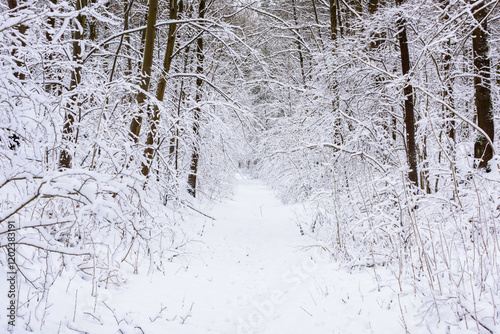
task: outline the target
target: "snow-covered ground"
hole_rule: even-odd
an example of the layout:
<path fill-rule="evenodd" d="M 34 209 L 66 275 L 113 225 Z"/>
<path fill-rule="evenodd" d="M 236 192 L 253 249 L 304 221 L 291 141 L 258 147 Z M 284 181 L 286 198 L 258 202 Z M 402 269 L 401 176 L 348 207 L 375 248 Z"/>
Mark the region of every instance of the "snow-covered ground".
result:
<path fill-rule="evenodd" d="M 410 333 L 447 332 L 463 332 L 464 328 L 450 327 L 444 322 L 437 326 L 435 318 L 427 319 L 412 306 L 413 292 L 401 293 L 394 277 L 387 268 L 353 268 L 349 271 L 335 263 L 326 247 L 307 236 L 301 235 L 296 221 L 300 206 L 284 206 L 262 182 L 239 175 L 235 197 L 213 206 L 200 205 L 199 209 L 215 218 L 214 220 L 195 213 L 184 224 L 197 236 L 187 248 L 188 252 L 170 262 L 161 264 L 165 272 L 156 271 L 147 276 L 147 269 L 134 275 L 131 270 L 122 286 L 99 287 L 96 297 L 91 297 L 90 283 L 77 276 L 71 278 L 62 276 L 50 290 L 43 316 L 41 333 L 191 333 L 252 333 L 273 334 L 290 333 L 404 333 L 406 328 Z M 23 319 L 19 319 L 15 332 L 23 333 Z"/>

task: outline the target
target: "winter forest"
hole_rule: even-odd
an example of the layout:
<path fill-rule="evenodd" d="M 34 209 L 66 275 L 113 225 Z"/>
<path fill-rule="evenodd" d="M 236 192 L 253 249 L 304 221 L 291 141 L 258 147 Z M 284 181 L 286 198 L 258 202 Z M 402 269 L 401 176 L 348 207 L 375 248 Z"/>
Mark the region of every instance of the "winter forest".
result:
<path fill-rule="evenodd" d="M 235 333 L 292 334 L 313 333 L 500 333 L 500 158 L 499 154 L 500 58 L 500 10 L 495 0 L 0 0 L 0 333 Z"/>

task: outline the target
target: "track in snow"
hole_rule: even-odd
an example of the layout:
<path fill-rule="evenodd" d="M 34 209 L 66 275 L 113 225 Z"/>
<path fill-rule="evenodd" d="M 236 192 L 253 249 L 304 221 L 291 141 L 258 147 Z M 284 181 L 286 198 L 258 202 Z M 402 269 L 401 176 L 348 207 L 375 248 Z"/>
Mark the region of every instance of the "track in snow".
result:
<path fill-rule="evenodd" d="M 384 293 L 377 292 L 377 284 L 372 272 L 358 272 L 354 274 L 336 270 L 327 253 L 320 247 L 315 247 L 313 240 L 300 235 L 292 207 L 283 205 L 265 185 L 256 180 L 239 177 L 237 192 L 232 200 L 219 204 L 208 212 L 217 220 L 207 220 L 205 229 L 192 253 L 186 256 L 187 262 L 181 266 L 168 263 L 166 275 L 156 274 L 152 278 L 138 276 L 130 280 L 125 288 L 113 295 L 113 305 L 118 305 L 115 311 L 119 316 L 127 317 L 146 333 L 188 333 L 192 334 L 215 333 L 222 334 L 257 333 L 261 334 L 328 333 L 402 333 L 399 309 L 394 304 L 390 289 Z"/>

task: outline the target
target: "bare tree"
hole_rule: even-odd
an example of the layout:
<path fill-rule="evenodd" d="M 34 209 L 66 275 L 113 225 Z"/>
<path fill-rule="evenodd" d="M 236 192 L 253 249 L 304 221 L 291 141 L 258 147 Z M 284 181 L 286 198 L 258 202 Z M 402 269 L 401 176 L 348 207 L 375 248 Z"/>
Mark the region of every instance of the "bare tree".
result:
<path fill-rule="evenodd" d="M 23 66 L 23 62 L 19 59 L 16 58 L 17 52 L 17 48 L 13 48 L 11 55 L 15 58 L 15 61 L 18 68 L 18 69 L 14 74 L 18 79 L 23 80 L 25 79 L 25 74 L 18 70 Z M 21 25 L 18 25 L 17 29 L 20 35 L 15 38 L 19 42 L 21 46 L 25 46 L 26 44 L 22 36 L 26 34 L 27 26 L 23 24 L 19 24 Z M 8 0 L 8 3 L 9 9 L 13 11 L 17 11 L 20 7 L 16 0 Z"/>
<path fill-rule="evenodd" d="M 66 145 L 77 142 L 77 135 L 74 128 L 75 119 L 78 115 L 79 121 L 81 117 L 80 103 L 78 100 L 78 94 L 75 90 L 81 82 L 82 60 L 85 21 L 86 17 L 81 12 L 82 9 L 87 6 L 87 0 L 77 0 L 75 4 L 76 10 L 80 12 L 77 17 L 74 25 L 73 38 L 73 46 L 72 61 L 76 64 L 71 74 L 69 90 L 73 92 L 71 96 L 71 102 L 67 104 L 63 128 L 63 139 Z M 60 154 L 59 163 L 59 168 L 71 168 L 72 160 L 72 156 L 67 147 L 65 147 Z"/>
<path fill-rule="evenodd" d="M 196 85 L 197 89 L 196 91 L 195 100 L 198 105 L 194 110 L 194 114 L 193 131 L 194 135 L 193 142 L 193 150 L 191 159 L 190 170 L 188 177 L 188 191 L 194 198 L 196 195 L 196 187 L 199 157 L 199 122 L 201 110 L 199 104 L 202 99 L 202 89 L 203 81 L 200 76 L 204 73 L 204 65 L 203 34 L 200 34 L 197 40 L 196 54 L 197 58 L 197 64 L 196 73 L 198 76 L 196 80 Z M 199 5 L 199 18 L 204 20 L 206 8 L 205 0 L 200 0 Z"/>
<path fill-rule="evenodd" d="M 488 38 L 488 31 L 487 20 L 488 8 L 484 0 L 474 5 L 476 9 L 474 13 L 475 27 L 472 34 L 472 43 L 474 63 L 476 74 L 474 77 L 475 101 L 477 116 L 477 124 L 489 137 L 493 142 L 494 138 L 494 119 L 493 115 L 491 93 L 490 64 Z M 474 158 L 480 160 L 476 167 L 483 168 L 488 168 L 488 162 L 493 158 L 493 151 L 487 140 L 483 134 L 478 134 L 474 147 Z"/>
<path fill-rule="evenodd" d="M 153 56 L 155 36 L 158 6 L 158 0 L 150 0 L 147 19 L 147 24 L 143 55 L 140 90 L 137 97 L 137 102 L 139 105 L 139 114 L 134 116 L 130 125 L 130 136 L 135 143 L 137 143 L 139 138 L 143 117 L 142 118 L 144 104 L 146 97 L 146 93 L 149 89 L 151 77 L 151 73 L 153 61 Z"/>
<path fill-rule="evenodd" d="M 163 72 L 158 84 L 156 95 L 157 100 L 161 102 L 164 98 L 166 86 L 166 77 L 170 70 L 172 60 L 172 56 L 175 44 L 176 37 L 177 23 L 174 21 L 177 19 L 178 11 L 178 5 L 177 0 L 170 0 L 170 11 L 169 18 L 173 21 L 169 26 L 167 43 L 163 65 Z M 145 162 L 142 167 L 142 174 L 146 176 L 149 174 L 150 168 L 154 153 L 154 149 L 153 145 L 155 142 L 157 134 L 157 128 L 160 118 L 159 109 L 157 105 L 154 105 L 152 113 L 148 115 L 151 123 L 150 130 L 147 137 L 147 146 L 144 152 Z"/>
<path fill-rule="evenodd" d="M 329 1 L 330 9 L 330 20 L 331 36 L 332 40 L 336 40 L 337 38 L 337 25 L 338 27 L 337 18 L 337 10 L 338 12 L 337 0 L 331 0 Z"/>
<path fill-rule="evenodd" d="M 170 18 L 173 22 L 168 26 L 168 32 L 167 47 L 165 51 L 165 57 L 163 61 L 163 73 L 158 84 L 158 88 L 156 90 L 156 99 L 161 102 L 165 96 L 165 89 L 167 85 L 167 76 L 170 70 L 170 66 L 172 63 L 172 55 L 174 52 L 175 40 L 175 36 L 177 28 L 177 22 L 176 24 L 178 7 L 177 0 L 170 0 Z M 157 105 L 154 105 L 152 113 L 148 115 L 151 123 L 151 127 L 148 133 L 148 138 L 146 142 L 147 147 L 144 151 L 145 162 L 142 166 L 142 174 L 147 176 L 149 173 L 150 165 L 153 159 L 154 151 L 153 145 L 156 140 L 156 135 L 158 124 L 160 120 L 160 111 Z"/>
<path fill-rule="evenodd" d="M 404 107 L 404 117 L 406 136 L 406 149 L 407 159 L 410 169 L 408 176 L 410 180 L 414 185 L 418 186 L 417 155 L 415 136 L 414 96 L 413 87 L 409 82 L 410 62 L 406 25 L 406 21 L 401 13 L 397 20 L 398 35 L 401 57 L 402 74 L 405 76 L 405 85 L 403 91 L 405 96 Z M 397 5 L 401 5 L 404 0 L 397 0 Z"/>

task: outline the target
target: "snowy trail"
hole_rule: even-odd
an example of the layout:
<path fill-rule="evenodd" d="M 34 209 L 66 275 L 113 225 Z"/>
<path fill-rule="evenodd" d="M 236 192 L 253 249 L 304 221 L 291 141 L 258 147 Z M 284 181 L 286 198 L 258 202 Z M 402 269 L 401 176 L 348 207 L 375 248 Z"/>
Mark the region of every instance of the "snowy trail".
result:
<path fill-rule="evenodd" d="M 218 205 L 209 212 L 216 221 L 206 220 L 206 228 L 199 240 L 199 254 L 195 251 L 187 256 L 188 262 L 172 271 L 173 262 L 164 276 L 158 273 L 148 278 L 137 276 L 128 280 L 126 288 L 112 295 L 114 305 L 118 305 L 115 316 L 130 319 L 130 333 L 140 332 L 138 326 L 146 333 L 268 333 L 401 333 L 399 310 L 388 311 L 393 305 L 384 305 L 389 298 L 376 292 L 377 284 L 371 272 L 360 272 L 355 275 L 336 270 L 321 247 L 303 248 L 313 241 L 301 236 L 295 222 L 292 208 L 281 203 L 261 181 L 242 178 L 238 179 L 238 190 L 233 200 Z"/>

